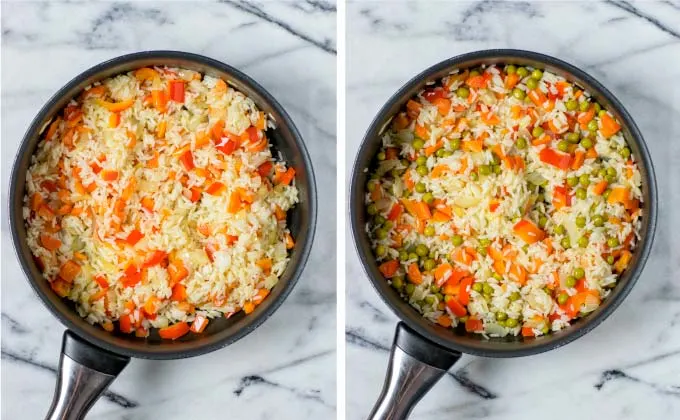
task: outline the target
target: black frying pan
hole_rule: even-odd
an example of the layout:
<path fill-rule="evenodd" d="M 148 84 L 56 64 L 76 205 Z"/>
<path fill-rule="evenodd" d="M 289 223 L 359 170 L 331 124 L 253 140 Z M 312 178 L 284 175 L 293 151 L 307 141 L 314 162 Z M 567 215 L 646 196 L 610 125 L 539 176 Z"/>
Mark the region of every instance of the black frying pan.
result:
<path fill-rule="evenodd" d="M 64 335 L 57 388 L 52 406 L 48 414 L 49 419 L 81 419 L 99 396 L 127 364 L 131 357 L 154 359 L 175 359 L 196 356 L 221 348 L 236 341 L 255 329 L 279 307 L 291 291 L 302 272 L 311 248 L 316 224 L 316 189 L 312 165 L 300 134 L 286 112 L 268 92 L 253 80 L 233 67 L 201 55 L 171 51 L 152 51 L 131 54 L 115 58 L 89 69 L 72 80 L 56 93 L 40 111 L 31 124 L 21 143 L 11 174 L 9 193 L 9 209 L 11 233 L 16 254 L 30 284 L 45 305 L 67 328 Z M 175 341 L 161 339 L 156 330 L 152 330 L 148 338 L 138 338 L 132 335 L 108 332 L 83 320 L 75 311 L 72 302 L 60 298 L 54 293 L 36 265 L 26 241 L 26 232 L 22 212 L 26 173 L 30 163 L 30 159 L 40 140 L 40 134 L 49 121 L 59 113 L 70 100 L 94 82 L 141 67 L 156 65 L 181 67 L 224 79 L 255 102 L 260 109 L 273 117 L 277 127 L 267 132 L 275 154 L 280 151 L 286 162 L 296 169 L 296 181 L 299 191 L 299 202 L 288 214 L 287 223 L 296 242 L 288 266 L 269 296 L 247 317 L 241 312 L 228 319 L 224 317 L 212 320 L 202 334 L 190 333 Z"/>
<path fill-rule="evenodd" d="M 391 353 L 386 381 L 378 402 L 370 415 L 371 419 L 405 419 L 415 404 L 464 353 L 488 357 L 512 357 L 532 355 L 560 347 L 586 334 L 611 314 L 621 303 L 631 290 L 642 271 L 652 246 L 657 216 L 657 187 L 651 159 L 641 133 L 624 107 L 606 88 L 586 73 L 567 63 L 552 57 L 528 51 L 501 49 L 474 52 L 454 57 L 431 67 L 412 79 L 394 94 L 374 119 L 364 138 L 355 161 L 350 188 L 350 209 L 351 225 L 357 251 L 367 275 L 380 296 L 402 321 L 398 325 Z M 429 82 L 435 82 L 456 68 L 462 69 L 476 67 L 484 64 L 504 64 L 527 65 L 551 71 L 584 88 L 622 123 L 622 131 L 632 151 L 638 159 L 642 178 L 644 206 L 640 240 L 629 267 L 623 274 L 613 291 L 594 312 L 559 332 L 534 338 L 510 337 L 485 339 L 478 335 L 447 329 L 429 322 L 405 302 L 394 289 L 390 287 L 378 270 L 365 229 L 368 218 L 365 208 L 364 199 L 369 167 L 380 146 L 380 135 L 393 117 L 403 105 Z"/>

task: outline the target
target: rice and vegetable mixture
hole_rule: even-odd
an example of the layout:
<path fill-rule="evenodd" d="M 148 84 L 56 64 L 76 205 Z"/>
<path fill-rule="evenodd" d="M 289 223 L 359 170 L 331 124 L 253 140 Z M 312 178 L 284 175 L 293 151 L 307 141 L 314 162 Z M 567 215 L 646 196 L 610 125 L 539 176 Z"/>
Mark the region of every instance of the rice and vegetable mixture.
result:
<path fill-rule="evenodd" d="M 121 332 L 147 336 L 151 327 L 159 328 L 161 338 L 175 339 L 190 331 L 202 333 L 211 318 L 251 312 L 267 295 L 285 269 L 294 240 L 286 226 L 286 213 L 297 201 L 298 192 L 294 184 L 295 171 L 272 157 L 266 135 L 267 118 L 250 99 L 226 84 L 223 80 L 179 68 L 143 68 L 91 85 L 46 128 L 27 175 L 24 215 L 29 245 L 44 275 L 56 293 L 75 302 L 79 315 L 111 332 L 117 327 Z"/>
<path fill-rule="evenodd" d="M 642 212 L 641 175 L 616 119 L 579 87 L 554 74 L 526 67 L 492 66 L 456 72 L 419 92 L 392 121 L 384 135 L 367 186 L 366 203 L 370 221 L 366 226 L 381 273 L 400 294 L 426 318 L 441 325 L 491 336 L 538 336 L 567 327 L 572 320 L 595 310 L 608 294 L 630 262 L 639 234 Z"/>

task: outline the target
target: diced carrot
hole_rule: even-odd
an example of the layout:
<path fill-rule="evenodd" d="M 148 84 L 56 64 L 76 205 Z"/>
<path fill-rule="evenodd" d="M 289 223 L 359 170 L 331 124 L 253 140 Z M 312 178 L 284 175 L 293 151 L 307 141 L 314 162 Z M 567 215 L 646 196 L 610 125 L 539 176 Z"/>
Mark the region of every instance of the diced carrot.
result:
<path fill-rule="evenodd" d="M 288 168 L 285 172 L 277 172 L 274 177 L 274 183 L 277 184 L 290 185 L 294 178 L 295 174 L 295 169 L 291 167 L 292 168 Z"/>
<path fill-rule="evenodd" d="M 567 207 L 571 205 L 571 197 L 568 193 L 567 186 L 556 186 L 553 190 L 552 199 L 552 203 L 554 207 L 558 210 L 564 207 Z"/>
<path fill-rule="evenodd" d="M 223 194 L 226 190 L 227 189 L 226 185 L 220 182 L 214 182 L 206 189 L 206 193 L 216 196 Z"/>
<path fill-rule="evenodd" d="M 467 314 L 467 310 L 466 309 L 456 298 L 452 296 L 446 303 L 447 307 L 450 309 L 452 313 L 458 317 L 461 317 L 466 315 Z"/>
<path fill-rule="evenodd" d="M 423 280 L 423 278 L 418 266 L 416 263 L 411 263 L 408 267 L 408 268 L 407 272 L 409 281 L 415 284 L 421 284 Z"/>
<path fill-rule="evenodd" d="M 155 70 L 151 68 L 147 67 L 137 69 L 134 73 L 135 78 L 140 81 L 153 80 L 161 77 L 160 76 L 159 73 Z"/>
<path fill-rule="evenodd" d="M 264 258 L 257 261 L 256 260 L 256 265 L 262 269 L 263 271 L 267 272 L 271 271 L 272 265 L 272 260 L 269 258 Z"/>
<path fill-rule="evenodd" d="M 170 263 L 167 268 L 168 274 L 170 278 L 170 284 L 174 285 L 178 283 L 185 278 L 188 277 L 188 271 L 185 267 L 182 261 L 178 259 L 176 259 Z"/>
<path fill-rule="evenodd" d="M 573 170 L 577 170 L 583 165 L 585 158 L 586 153 L 580 150 L 576 150 L 574 153 L 574 158 L 570 168 Z"/>
<path fill-rule="evenodd" d="M 465 83 L 469 86 L 473 88 L 478 89 L 484 88 L 486 87 L 488 83 L 488 79 L 481 75 L 477 75 L 479 76 L 473 76 L 468 78 Z"/>
<path fill-rule="evenodd" d="M 563 170 L 567 170 L 571 166 L 572 160 L 571 155 L 564 153 L 559 152 L 549 148 L 545 148 L 539 152 L 539 157 L 542 162 L 549 164 Z"/>
<path fill-rule="evenodd" d="M 417 217 L 422 220 L 429 220 L 432 216 L 429 206 L 425 202 L 421 201 L 415 203 L 415 209 L 416 217 Z"/>
<path fill-rule="evenodd" d="M 630 192 L 629 188 L 625 187 L 613 187 L 607 199 L 608 203 L 620 203 L 624 204 L 628 199 L 629 201 Z"/>
<path fill-rule="evenodd" d="M 496 125 L 500 124 L 501 121 L 499 117 L 491 112 L 485 112 L 487 113 L 482 112 L 481 115 L 481 119 L 485 124 L 493 126 Z"/>
<path fill-rule="evenodd" d="M 114 112 L 110 114 L 108 124 L 109 122 L 109 127 L 112 128 L 118 127 L 118 126 L 120 122 L 120 114 L 115 112 Z"/>
<path fill-rule="evenodd" d="M 602 180 L 595 185 L 593 187 L 593 193 L 598 196 L 603 194 L 606 189 L 608 185 L 608 183 L 606 180 Z"/>
<path fill-rule="evenodd" d="M 131 333 L 132 331 L 132 318 L 131 314 L 125 314 L 120 316 L 119 321 L 119 328 L 121 332 L 126 333 Z"/>
<path fill-rule="evenodd" d="M 241 206 L 241 200 L 239 195 L 237 191 L 235 191 L 231 193 L 228 205 L 227 211 L 230 213 L 236 213 L 240 210 Z"/>
<path fill-rule="evenodd" d="M 137 243 L 144 237 L 143 233 L 136 229 L 133 229 L 129 234 L 126 239 L 126 242 L 130 245 L 134 246 Z"/>
<path fill-rule="evenodd" d="M 478 138 L 474 140 L 463 141 L 462 144 L 462 149 L 465 151 L 476 153 L 477 152 L 481 152 L 483 149 L 483 139 L 479 138 Z"/>
<path fill-rule="evenodd" d="M 514 225 L 513 230 L 514 233 L 527 243 L 530 244 L 543 240 L 545 236 L 545 232 L 542 230 L 531 221 L 526 219 L 521 219 L 518 223 Z"/>
<path fill-rule="evenodd" d="M 420 138 L 423 139 L 429 139 L 430 135 L 428 130 L 422 125 L 416 124 L 414 131 L 415 135 Z"/>
<path fill-rule="evenodd" d="M 527 273 L 523 266 L 517 263 L 511 263 L 508 275 L 512 281 L 516 281 L 523 285 L 526 283 L 527 277 Z"/>
<path fill-rule="evenodd" d="M 469 317 L 467 321 L 466 319 L 465 326 L 465 330 L 468 332 L 479 332 L 483 331 L 483 321 L 474 317 Z"/>
<path fill-rule="evenodd" d="M 473 261 L 472 257 L 464 248 L 460 247 L 455 249 L 452 253 L 452 258 L 454 261 L 466 266 L 469 266 L 472 262 Z"/>
<path fill-rule="evenodd" d="M 112 170 L 102 170 L 100 173 L 101 178 L 105 181 L 109 181 L 110 182 L 115 181 L 118 179 L 119 175 L 118 171 Z"/>
<path fill-rule="evenodd" d="M 255 309 L 255 304 L 251 302 L 246 302 L 243 307 L 243 311 L 247 314 L 248 314 L 252 313 Z"/>
<path fill-rule="evenodd" d="M 402 112 L 397 115 L 394 119 L 392 123 L 392 126 L 394 130 L 402 130 L 406 128 L 409 124 L 410 123 L 409 119 L 406 114 Z"/>
<path fill-rule="evenodd" d="M 189 149 L 179 156 L 179 159 L 182 164 L 187 171 L 191 170 L 195 167 L 192 153 Z"/>
<path fill-rule="evenodd" d="M 31 200 L 31 206 L 30 204 L 31 210 L 38 212 L 37 211 L 44 202 L 45 201 L 41 194 L 37 192 L 32 195 Z"/>
<path fill-rule="evenodd" d="M 515 73 L 511 73 L 513 74 L 508 74 L 505 79 L 504 84 L 505 88 L 509 90 L 514 88 L 519 82 L 520 80 L 520 76 Z"/>
<path fill-rule="evenodd" d="M 71 260 L 67 260 L 61 267 L 59 272 L 59 276 L 65 281 L 71 284 L 75 278 L 81 271 L 81 266 Z"/>
<path fill-rule="evenodd" d="M 399 267 L 399 261 L 397 260 L 391 260 L 383 263 L 379 266 L 379 270 L 383 275 L 385 278 L 389 278 L 393 277 L 396 273 Z"/>
<path fill-rule="evenodd" d="M 442 315 L 438 317 L 437 321 L 439 325 L 446 328 L 450 327 L 452 325 L 452 321 L 450 317 L 446 315 Z"/>
<path fill-rule="evenodd" d="M 392 207 L 388 215 L 388 220 L 395 221 L 397 221 L 401 215 L 403 211 L 403 207 L 399 204 L 395 203 Z"/>
<path fill-rule="evenodd" d="M 153 105 L 159 112 L 164 113 L 167 111 L 168 96 L 166 90 L 152 90 L 151 94 L 152 96 L 152 101 Z"/>
<path fill-rule="evenodd" d="M 533 146 L 537 146 L 541 145 L 548 144 L 552 141 L 552 137 L 547 134 L 544 134 L 544 135 L 533 140 L 532 139 L 532 144 Z"/>
<path fill-rule="evenodd" d="M 221 79 L 218 79 L 213 89 L 216 93 L 225 93 L 227 90 L 227 85 L 225 81 Z"/>
<path fill-rule="evenodd" d="M 190 326 L 185 322 L 179 322 L 165 328 L 161 328 L 158 332 L 161 338 L 174 340 L 179 338 L 183 336 L 189 332 Z"/>
<path fill-rule="evenodd" d="M 621 127 L 608 113 L 604 113 L 600 118 L 601 125 L 600 132 L 605 138 L 608 138 L 620 131 Z"/>
<path fill-rule="evenodd" d="M 535 335 L 535 334 L 532 327 L 522 327 L 521 330 L 521 335 L 524 337 L 534 337 Z"/>
<path fill-rule="evenodd" d="M 131 263 L 125 270 L 123 275 L 120 280 L 121 284 L 125 287 L 132 287 L 139 283 L 142 278 L 141 272 L 138 267 Z"/>
<path fill-rule="evenodd" d="M 581 127 L 585 126 L 587 124 L 594 118 L 595 114 L 595 108 L 592 104 L 587 111 L 579 113 L 577 117 L 577 120 Z"/>
<path fill-rule="evenodd" d="M 422 108 L 422 104 L 413 100 L 409 100 L 406 105 L 407 113 L 408 116 L 412 119 L 416 119 L 420 113 L 420 111 Z"/>
<path fill-rule="evenodd" d="M 626 269 L 630 262 L 632 258 L 632 254 L 631 252 L 627 250 L 623 250 L 619 258 L 615 263 L 614 266 L 615 270 L 617 273 L 621 273 Z"/>
<path fill-rule="evenodd" d="M 426 147 L 424 150 L 426 156 L 430 156 L 433 154 L 442 147 L 443 147 L 443 142 L 442 140 L 438 140 L 434 145 Z"/>
<path fill-rule="evenodd" d="M 154 208 L 155 202 L 153 198 L 149 196 L 146 196 L 142 198 L 141 203 L 142 207 L 147 210 L 151 212 L 155 209 Z"/>
<path fill-rule="evenodd" d="M 51 251 L 54 251 L 58 249 L 61 245 L 61 241 L 52 237 L 52 236 L 45 234 L 41 234 L 40 237 L 40 241 L 43 247 Z"/>
<path fill-rule="evenodd" d="M 528 96 L 531 101 L 537 106 L 542 106 L 546 103 L 547 99 L 546 95 L 543 92 L 538 89 L 534 89 L 530 91 L 529 90 Z"/>
<path fill-rule="evenodd" d="M 104 330 L 108 332 L 112 332 L 114 330 L 114 326 L 112 322 L 107 320 L 101 324 L 101 325 Z"/>
<path fill-rule="evenodd" d="M 146 314 L 152 315 L 156 314 L 158 310 L 161 303 L 160 299 L 154 295 L 151 295 L 143 305 L 143 309 Z"/>
<path fill-rule="evenodd" d="M 438 222 L 445 222 L 450 220 L 451 216 L 442 211 L 438 209 L 435 209 L 432 215 L 432 220 Z"/>
<path fill-rule="evenodd" d="M 97 103 L 101 106 L 105 107 L 108 110 L 112 112 L 120 112 L 131 107 L 134 103 L 134 99 L 130 99 L 115 103 L 106 101 L 98 98 Z"/>
<path fill-rule="evenodd" d="M 198 314 L 197 314 L 191 326 L 190 330 L 195 333 L 202 333 L 205 329 L 207 326 L 209 322 L 208 318 L 202 315 Z"/>
<path fill-rule="evenodd" d="M 181 283 L 177 283 L 172 287 L 172 291 L 170 299 L 173 301 L 182 302 L 182 301 L 186 301 L 187 297 L 186 287 L 182 284 Z"/>
<path fill-rule="evenodd" d="M 109 285 L 105 275 L 98 275 L 94 277 L 94 281 L 101 287 L 99 288 L 105 289 L 109 288 Z"/>
<path fill-rule="evenodd" d="M 443 116 L 445 116 L 449 114 L 451 107 L 451 100 L 446 98 L 436 98 L 433 102 L 433 103 L 438 109 L 439 114 Z"/>
<path fill-rule="evenodd" d="M 291 249 L 295 246 L 295 243 L 293 238 L 291 234 L 290 233 L 286 233 L 285 236 L 285 241 L 286 249 L 290 250 Z"/>

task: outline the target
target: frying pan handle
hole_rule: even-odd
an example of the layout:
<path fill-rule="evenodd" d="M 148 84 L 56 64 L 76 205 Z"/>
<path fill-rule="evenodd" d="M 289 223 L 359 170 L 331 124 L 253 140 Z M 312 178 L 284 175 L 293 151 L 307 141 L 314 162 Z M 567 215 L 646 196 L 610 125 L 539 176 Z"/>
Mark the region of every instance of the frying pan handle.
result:
<path fill-rule="evenodd" d="M 386 377 L 381 394 L 367 420 L 402 420 L 407 418 L 415 405 L 461 356 L 460 352 L 445 348 L 423 337 L 401 322 L 397 326 Z"/>
<path fill-rule="evenodd" d="M 82 419 L 99 397 L 130 361 L 129 357 L 118 355 L 97 347 L 78 337 L 67 329 L 63 335 L 62 349 L 57 377 L 57 383 L 52 404 L 46 416 L 46 420 L 78 420 Z"/>

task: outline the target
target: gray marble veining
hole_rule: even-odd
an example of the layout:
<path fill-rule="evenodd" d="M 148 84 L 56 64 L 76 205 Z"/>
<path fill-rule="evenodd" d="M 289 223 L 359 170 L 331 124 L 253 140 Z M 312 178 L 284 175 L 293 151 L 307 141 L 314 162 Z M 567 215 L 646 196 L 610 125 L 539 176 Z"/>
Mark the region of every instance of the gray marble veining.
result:
<path fill-rule="evenodd" d="M 660 212 L 655 245 L 642 277 L 628 298 L 607 321 L 574 343 L 548 353 L 530 357 L 503 360 L 464 356 L 413 411 L 412 419 L 472 418 L 489 420 L 532 419 L 668 419 L 680 417 L 680 283 L 680 214 L 676 210 L 680 204 L 680 84 L 680 5 L 677 1 L 641 2 L 611 1 L 550 1 L 352 2 L 347 6 L 347 178 L 364 131 L 385 101 L 405 82 L 424 69 L 447 58 L 469 51 L 493 48 L 513 48 L 533 50 L 556 56 L 584 69 L 608 87 L 624 104 L 642 130 L 652 155 L 659 184 Z M 346 249 L 347 307 L 347 419 L 364 419 L 378 396 L 387 367 L 387 358 L 397 320 L 366 280 L 348 229 Z"/>
<path fill-rule="evenodd" d="M 237 67 L 262 84 L 286 108 L 301 131 L 311 154 L 319 188 L 319 222 L 313 251 L 302 278 L 281 308 L 257 330 L 229 347 L 201 357 L 176 361 L 134 360 L 89 414 L 88 419 L 183 419 L 228 417 L 239 419 L 265 419 L 334 418 L 336 409 L 335 340 L 335 222 L 325 215 L 335 215 L 336 192 L 323 186 L 336 184 L 335 127 L 336 2 L 320 0 L 290 3 L 227 1 L 218 2 L 188 1 L 84 2 L 2 2 L 2 202 L 6 204 L 7 182 L 13 158 L 23 133 L 42 104 L 68 80 L 89 67 L 107 59 L 130 52 L 154 49 L 176 49 L 207 55 Z M 2 419 L 35 419 L 43 417 L 51 400 L 63 328 L 31 291 L 13 255 L 6 217 L 2 217 Z"/>

